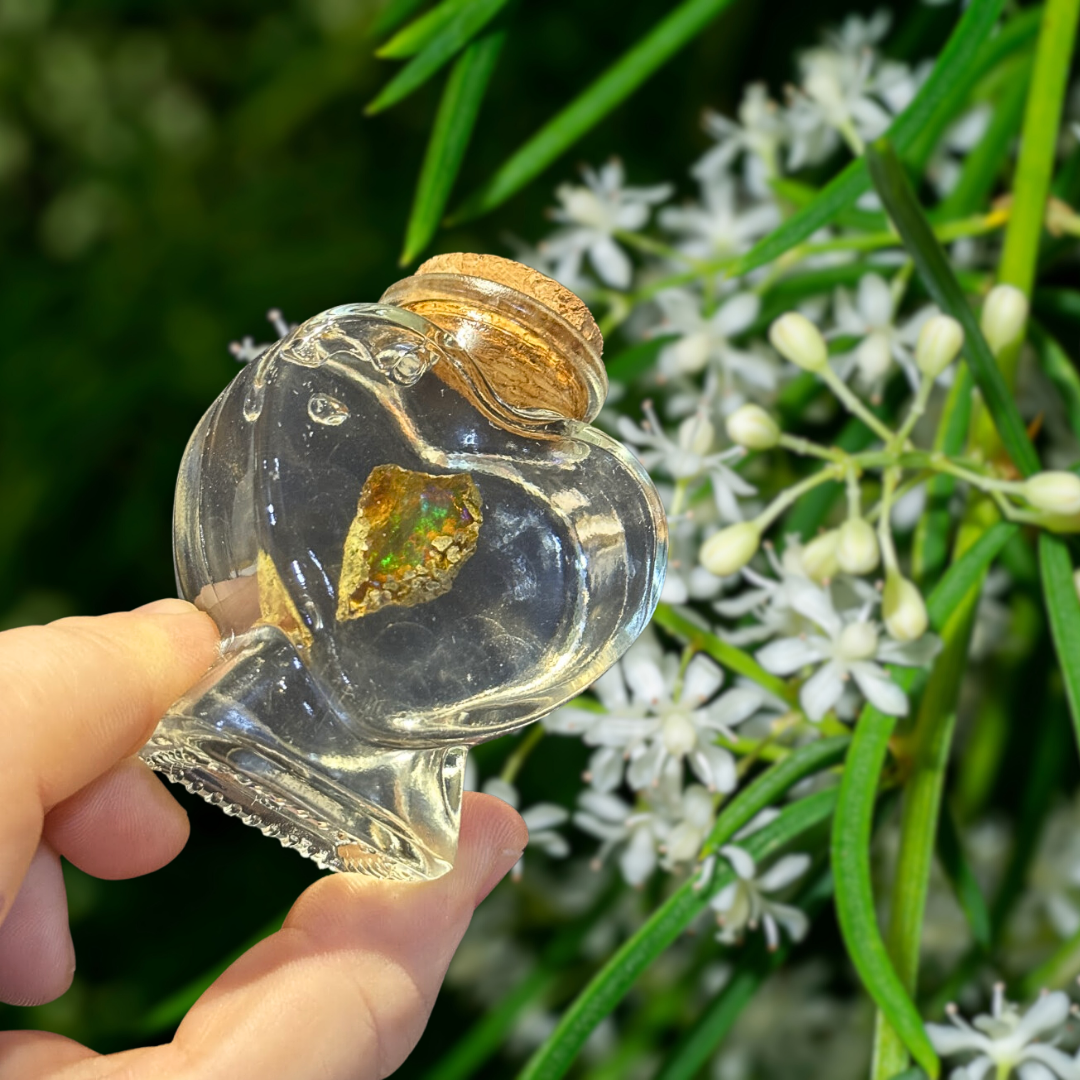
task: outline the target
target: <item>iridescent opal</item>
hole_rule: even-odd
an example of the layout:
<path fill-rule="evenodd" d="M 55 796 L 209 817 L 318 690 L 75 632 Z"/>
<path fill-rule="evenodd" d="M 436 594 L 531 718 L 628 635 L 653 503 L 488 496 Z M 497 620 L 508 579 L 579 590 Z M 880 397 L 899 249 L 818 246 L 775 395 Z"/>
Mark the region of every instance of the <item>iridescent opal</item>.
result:
<path fill-rule="evenodd" d="M 363 617 L 389 605 L 412 606 L 435 599 L 449 591 L 458 572 L 474 552 L 482 519 L 480 494 L 470 474 L 433 475 L 388 464 L 373 468 L 360 493 L 358 508 L 345 540 L 336 616 L 339 621 Z"/>

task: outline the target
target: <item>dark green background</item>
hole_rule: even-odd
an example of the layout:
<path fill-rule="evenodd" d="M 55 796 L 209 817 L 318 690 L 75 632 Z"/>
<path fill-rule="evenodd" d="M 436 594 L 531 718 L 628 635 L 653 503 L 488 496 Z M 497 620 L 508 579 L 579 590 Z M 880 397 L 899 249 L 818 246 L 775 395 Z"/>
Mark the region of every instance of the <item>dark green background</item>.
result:
<path fill-rule="evenodd" d="M 169 513 L 174 477 L 186 438 L 201 414 L 237 370 L 226 343 L 249 333 L 266 341 L 264 311 L 275 305 L 297 322 L 339 302 L 374 300 L 402 272 L 395 263 L 440 79 L 387 114 L 368 121 L 361 111 L 394 66 L 372 60 L 368 5 L 343 0 L 291 4 L 233 0 L 67 3 L 50 10 L 33 0 L 2 0 L 0 9 L 0 290 L 0 624 L 6 626 L 130 607 L 173 592 Z M 0 1024 L 52 1028 L 108 1051 L 169 1035 L 145 1029 L 150 1008 L 250 939 L 316 876 L 315 866 L 180 792 L 192 816 L 193 840 L 173 865 L 145 879 L 110 884 L 70 873 L 70 905 L 79 963 L 75 987 L 57 1003 L 28 1011 L 0 1007 Z M 622 156 L 632 184 L 674 179 L 689 196 L 686 168 L 708 145 L 698 120 L 706 104 L 732 113 L 745 82 L 765 77 L 777 95 L 792 76 L 791 53 L 852 7 L 847 3 L 743 0 L 546 175 L 492 217 L 438 237 L 439 249 L 511 252 L 505 237 L 540 238 L 555 183 L 574 177 L 576 163 Z M 481 181 L 514 147 L 672 5 L 604 0 L 522 0 L 458 188 L 458 197 Z M 548 739 L 524 778 L 525 797 L 572 801 L 582 760 L 577 741 Z M 954 10 L 903 5 L 898 51 L 932 52 L 949 30 Z M 460 1029 L 468 1009 L 445 994 L 416 1059 L 401 1074 L 416 1075 Z"/>

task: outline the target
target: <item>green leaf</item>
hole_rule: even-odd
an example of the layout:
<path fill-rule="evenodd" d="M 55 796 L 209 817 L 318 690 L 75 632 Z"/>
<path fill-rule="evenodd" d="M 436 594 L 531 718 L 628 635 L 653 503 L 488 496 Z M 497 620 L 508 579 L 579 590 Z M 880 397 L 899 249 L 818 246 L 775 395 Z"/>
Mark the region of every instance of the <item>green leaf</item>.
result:
<path fill-rule="evenodd" d="M 780 699 L 792 703 L 796 702 L 798 697 L 785 681 L 767 672 L 748 653 L 728 643 L 701 627 L 671 606 L 663 603 L 657 607 L 652 620 L 659 626 L 705 653 L 729 669 L 750 679 Z"/>
<path fill-rule="evenodd" d="M 370 28 L 370 36 L 377 39 L 391 33 L 400 26 L 425 4 L 428 0 L 389 0 L 375 19 Z"/>
<path fill-rule="evenodd" d="M 998 522 L 992 526 L 953 563 L 948 572 L 927 599 L 927 609 L 931 624 L 939 633 L 944 629 L 949 619 L 961 605 L 971 588 L 982 580 L 990 565 L 1005 546 L 1019 531 L 1019 526 L 1013 523 Z"/>
<path fill-rule="evenodd" d="M 1048 0 L 1044 7 L 1013 184 L 1013 201 L 999 268 L 999 281 L 1015 286 L 1031 296 L 1039 245 L 1043 232 L 1043 219 L 1054 166 L 1061 117 L 1067 90 L 1070 67 L 1080 20 L 1080 0 Z"/>
<path fill-rule="evenodd" d="M 411 22 L 376 50 L 376 56 L 385 59 L 404 59 L 414 56 L 444 32 L 454 20 L 474 0 L 446 0 Z"/>
<path fill-rule="evenodd" d="M 505 29 L 496 29 L 483 34 L 465 48 L 453 66 L 443 93 L 422 166 L 406 232 L 405 246 L 400 261 L 401 266 L 409 263 L 420 254 L 435 234 L 473 132 L 483 99 L 506 37 Z"/>
<path fill-rule="evenodd" d="M 924 127 L 939 110 L 951 112 L 945 108 L 956 96 L 967 93 L 979 68 L 979 50 L 994 28 L 1003 6 L 1003 0 L 973 0 L 960 20 L 926 81 L 910 104 L 894 121 L 887 134 L 903 152 L 909 150 Z M 821 190 L 816 200 L 797 213 L 733 264 L 728 276 L 741 276 L 778 258 L 832 220 L 870 187 L 865 159 L 852 162 Z"/>
<path fill-rule="evenodd" d="M 509 0 L 472 0 L 464 5 L 438 36 L 432 40 L 395 75 L 364 110 L 369 115 L 376 114 L 397 103 L 422 86 L 487 25 L 506 4 Z"/>
<path fill-rule="evenodd" d="M 947 220 L 966 216 L 984 207 L 1009 160 L 1009 147 L 1019 131 L 1031 70 L 1030 60 L 1018 61 L 1015 76 L 1007 81 L 999 101 L 995 103 L 990 123 L 979 142 L 965 159 L 956 185 L 938 208 L 941 218 Z"/>
<path fill-rule="evenodd" d="M 1080 601 L 1073 578 L 1073 567 L 1066 541 L 1042 531 L 1039 538 L 1039 554 L 1044 596 L 1053 639 L 1077 738 L 1080 744 Z"/>
<path fill-rule="evenodd" d="M 958 831 L 949 809 L 945 806 L 940 815 L 938 829 L 937 850 L 944 871 L 952 886 L 957 900 L 967 920 L 975 942 L 986 951 L 991 947 L 991 924 L 989 908 L 971 868 L 964 854 Z"/>
<path fill-rule="evenodd" d="M 489 212 L 521 189 L 631 94 L 651 75 L 731 4 L 734 0 L 684 0 L 647 34 L 513 154 L 496 172 L 492 178 L 462 204 L 451 216 L 452 223 L 468 220 Z"/>
<path fill-rule="evenodd" d="M 919 1064 L 935 1079 L 939 1073 L 939 1062 L 916 1009 L 894 969 L 877 924 L 870 872 L 869 849 L 873 816 L 879 780 L 896 720 L 866 705 L 857 723 L 840 785 L 832 831 L 832 865 L 836 883 L 836 911 L 850 957 L 864 985 L 889 1023 Z"/>
<path fill-rule="evenodd" d="M 723 862 L 706 887 L 696 888 L 693 878 L 681 885 L 613 955 L 563 1014 L 554 1032 L 526 1064 L 518 1080 L 554 1080 L 565 1075 L 590 1034 L 601 1021 L 613 1011 L 648 965 L 679 937 L 733 875 Z M 731 802 L 714 829 L 708 844 L 715 849 L 797 781 L 839 760 L 847 744 L 846 738 L 816 742 L 793 752 L 787 759 L 766 771 Z M 835 790 L 825 789 L 786 807 L 773 822 L 752 834 L 742 845 L 756 861 L 763 861 L 796 838 L 828 818 L 835 804 Z"/>
<path fill-rule="evenodd" d="M 904 243 L 929 294 L 942 310 L 959 321 L 964 331 L 964 354 L 1006 450 L 1022 473 L 1029 475 L 1039 470 L 1040 463 L 1014 399 L 991 351 L 983 336 L 977 320 L 939 242 L 935 237 L 894 150 L 886 140 L 878 140 L 867 148 L 867 161 L 876 190 Z"/>

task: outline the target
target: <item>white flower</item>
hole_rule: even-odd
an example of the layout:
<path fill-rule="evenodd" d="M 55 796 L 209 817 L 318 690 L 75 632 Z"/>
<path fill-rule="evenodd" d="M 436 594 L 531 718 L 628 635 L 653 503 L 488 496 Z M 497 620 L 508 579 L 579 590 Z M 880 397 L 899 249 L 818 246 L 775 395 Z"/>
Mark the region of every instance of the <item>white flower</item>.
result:
<path fill-rule="evenodd" d="M 777 636 L 797 636 L 816 627 L 815 623 L 796 610 L 793 600 L 810 578 L 804 557 L 807 548 L 800 544 L 796 536 L 787 536 L 785 540 L 783 555 L 778 559 L 771 544 L 763 545 L 776 579 L 767 578 L 749 567 L 743 569 L 742 575 L 751 587 L 744 592 L 715 604 L 714 609 L 722 616 L 733 619 L 752 613 L 758 621 L 758 626 L 741 627 L 723 634 L 724 639 L 741 646 L 764 641 Z M 830 582 L 829 593 L 839 609 L 876 602 L 878 595 L 873 586 L 856 578 L 839 575 Z"/>
<path fill-rule="evenodd" d="M 711 453 L 715 432 L 704 406 L 680 423 L 677 439 L 673 440 L 665 432 L 650 402 L 645 402 L 642 407 L 646 417 L 645 424 L 640 427 L 625 417 L 618 417 L 618 431 L 623 440 L 637 447 L 650 448 L 637 453 L 645 469 L 662 471 L 676 480 L 690 482 L 708 477 L 716 506 L 722 521 L 739 521 L 743 516 L 736 499 L 756 494 L 756 489 L 729 466 L 746 456 L 741 446 Z"/>
<path fill-rule="evenodd" d="M 801 93 L 794 94 L 786 116 L 791 136 L 787 165 L 792 171 L 821 162 L 838 148 L 841 134 L 854 150 L 861 148 L 861 144 L 882 134 L 889 125 L 890 117 L 883 105 L 872 96 L 874 55 L 868 50 L 856 56 L 828 48 L 818 48 L 804 53 L 799 60 L 802 73 Z"/>
<path fill-rule="evenodd" d="M 274 342 L 266 343 L 256 343 L 252 336 L 246 335 L 241 341 L 229 343 L 229 351 L 239 363 L 249 363 L 262 355 Z M 285 337 L 296 328 L 297 324 L 290 324 L 285 320 L 281 311 L 275 307 L 267 312 L 266 317 L 275 333 L 275 342 Z"/>
<path fill-rule="evenodd" d="M 719 733 L 734 739 L 731 728 L 748 718 L 760 706 L 732 690 L 708 705 L 723 683 L 723 672 L 715 662 L 700 653 L 689 662 L 679 684 L 680 661 L 676 655 L 663 653 L 652 638 L 647 637 L 634 644 L 621 661 L 618 669 L 625 682 L 632 710 L 621 708 L 593 721 L 584 736 L 585 744 L 605 748 L 628 760 L 627 781 L 636 789 L 658 785 L 667 770 L 686 761 L 694 773 L 708 788 L 730 793 L 736 785 L 735 761 L 729 751 L 714 744 Z M 612 764 L 608 757 L 600 757 L 592 771 L 602 769 L 606 778 L 613 774 Z"/>
<path fill-rule="evenodd" d="M 810 857 L 805 854 L 785 855 L 759 877 L 754 859 L 742 848 L 735 845 L 726 845 L 719 850 L 735 872 L 735 880 L 723 887 L 710 901 L 710 905 L 717 914 L 717 921 L 721 929 L 717 936 L 721 942 L 729 944 L 742 940 L 747 929 L 754 930 L 761 924 L 769 949 L 774 950 L 779 946 L 781 926 L 795 942 L 801 940 L 809 926 L 808 919 L 800 909 L 769 898 L 766 894 L 780 891 L 805 874 L 810 865 Z M 702 869 L 702 879 L 707 880 L 713 869 L 707 860 Z"/>
<path fill-rule="evenodd" d="M 761 301 L 754 293 L 737 293 L 727 298 L 713 314 L 707 316 L 702 309 L 702 298 L 689 289 L 667 289 L 655 298 L 663 320 L 650 332 L 654 335 L 677 335 L 679 339 L 664 346 L 659 358 L 659 371 L 664 375 L 669 376 L 698 373 L 713 363 L 726 377 L 739 379 L 769 392 L 776 387 L 776 372 L 761 364 L 759 356 L 731 344 L 732 339 L 745 332 L 756 321 Z"/>
<path fill-rule="evenodd" d="M 574 822 L 579 828 L 603 841 L 595 859 L 598 866 L 616 847 L 622 847 L 618 862 L 624 878 L 632 887 L 642 885 L 659 865 L 670 871 L 678 865 L 695 859 L 712 826 L 714 814 L 712 800 L 707 791 L 698 785 L 690 785 L 682 791 L 678 777 L 668 774 L 658 788 L 642 793 L 639 808 L 632 807 L 613 794 L 589 790 L 581 794 Z"/>
<path fill-rule="evenodd" d="M 861 278 L 854 301 L 847 289 L 837 289 L 834 307 L 835 327 L 829 336 L 854 336 L 862 339 L 853 351 L 838 359 L 837 370 L 845 380 L 855 372 L 861 385 L 873 392 L 880 392 L 895 360 L 903 369 L 913 389 L 918 387 L 919 377 L 912 351 L 924 322 L 937 310 L 928 304 L 898 326 L 894 322 L 894 302 L 890 286 L 877 274 L 869 273 Z"/>
<path fill-rule="evenodd" d="M 768 94 L 766 87 L 759 82 L 745 87 L 736 122 L 713 111 L 707 111 L 703 119 L 705 130 L 718 141 L 691 169 L 692 175 L 704 184 L 727 173 L 740 153 L 744 153 L 743 174 L 747 189 L 754 195 L 762 198 L 771 195 L 769 182 L 779 175 L 779 156 L 787 132 L 784 115 Z"/>
<path fill-rule="evenodd" d="M 1080 1065 L 1077 1060 L 1051 1044 L 1039 1040 L 1058 1037 L 1068 1017 L 1070 1005 L 1068 996 L 1062 992 L 1044 993 L 1023 1016 L 1018 1007 L 1004 999 L 1004 987 L 995 985 L 991 1014 L 978 1015 L 971 1024 L 958 1015 L 955 1005 L 947 1007 L 948 1025 L 926 1024 L 927 1034 L 939 1054 L 950 1057 L 961 1053 L 972 1053 L 976 1055 L 964 1068 L 953 1073 L 958 1080 L 982 1080 L 994 1069 L 994 1080 L 1002 1080 L 1015 1075 L 1022 1080 L 1080 1080 Z"/>
<path fill-rule="evenodd" d="M 736 255 L 748 250 L 753 243 L 776 227 L 782 218 L 774 201 L 766 200 L 740 208 L 735 183 L 728 175 L 716 175 L 702 180 L 701 187 L 702 200 L 700 205 L 670 206 L 659 211 L 658 221 L 661 226 L 681 238 L 677 244 L 678 249 L 694 259 L 713 260 Z"/>
<path fill-rule="evenodd" d="M 647 222 L 651 207 L 667 198 L 673 189 L 669 184 L 646 187 L 625 187 L 623 166 L 614 159 L 596 171 L 587 167 L 582 170 L 586 186 L 563 184 L 557 188 L 556 195 L 561 205 L 551 212 L 553 219 L 567 226 L 541 244 L 541 251 L 554 260 L 554 275 L 559 281 L 579 278 L 582 261 L 586 255 L 601 280 L 612 287 L 624 289 L 630 286 L 632 271 L 631 259 L 613 237 L 616 232 L 640 230 Z"/>
<path fill-rule="evenodd" d="M 565 808 L 552 803 L 540 802 L 525 809 L 521 815 L 528 829 L 528 846 L 542 850 L 551 858 L 565 858 L 570 850 L 568 842 L 556 829 L 568 821 L 571 815 Z M 485 793 L 493 795 L 518 810 L 521 798 L 514 785 L 498 777 L 494 777 L 485 782 L 483 789 Z M 513 868 L 512 877 L 518 881 L 522 875 L 524 855 Z"/>
<path fill-rule="evenodd" d="M 810 665 L 821 665 L 800 689 L 800 702 L 809 720 L 819 721 L 840 699 L 850 678 L 868 701 L 886 715 L 907 715 L 908 698 L 877 661 L 908 666 L 921 666 L 929 662 L 940 647 L 940 641 L 932 635 L 925 635 L 917 642 L 901 643 L 881 638 L 875 623 L 869 620 L 869 604 L 857 613 L 838 613 L 828 593 L 807 580 L 791 587 L 791 606 L 815 625 L 816 632 L 808 632 L 796 637 L 780 638 L 757 652 L 757 660 L 767 670 L 776 675 L 790 675 Z"/>

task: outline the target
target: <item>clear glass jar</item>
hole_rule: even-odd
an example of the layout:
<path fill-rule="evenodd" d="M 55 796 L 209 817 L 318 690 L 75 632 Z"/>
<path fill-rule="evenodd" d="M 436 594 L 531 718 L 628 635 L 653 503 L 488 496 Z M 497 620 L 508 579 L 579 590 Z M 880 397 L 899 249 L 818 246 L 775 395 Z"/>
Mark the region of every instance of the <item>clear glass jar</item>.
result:
<path fill-rule="evenodd" d="M 665 516 L 652 483 L 631 453 L 590 425 L 606 393 L 599 332 L 583 304 L 563 287 L 524 266 L 492 256 L 439 256 L 387 291 L 379 303 L 337 307 L 304 323 L 249 364 L 215 401 L 188 442 L 177 485 L 174 522 L 175 560 L 180 592 L 214 617 L 226 642 L 222 658 L 190 692 L 172 706 L 141 755 L 152 767 L 326 867 L 400 879 L 434 878 L 451 868 L 456 847 L 465 760 L 468 746 L 519 729 L 585 689 L 621 655 L 645 626 L 659 596 L 666 556 Z"/>

